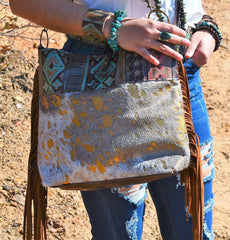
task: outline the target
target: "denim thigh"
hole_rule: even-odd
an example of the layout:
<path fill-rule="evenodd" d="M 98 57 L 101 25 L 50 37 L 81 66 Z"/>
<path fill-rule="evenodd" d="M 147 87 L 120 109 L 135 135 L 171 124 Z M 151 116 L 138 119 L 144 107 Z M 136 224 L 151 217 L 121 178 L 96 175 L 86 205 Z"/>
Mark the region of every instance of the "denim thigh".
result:
<path fill-rule="evenodd" d="M 139 185 L 127 186 L 121 188 L 105 189 L 93 191 L 83 191 L 81 192 L 84 203 L 89 216 L 92 229 L 91 230 L 93 236 L 92 240 L 137 240 L 141 240 L 142 231 L 143 225 L 143 219 L 145 206 L 146 190 L 146 184 Z"/>

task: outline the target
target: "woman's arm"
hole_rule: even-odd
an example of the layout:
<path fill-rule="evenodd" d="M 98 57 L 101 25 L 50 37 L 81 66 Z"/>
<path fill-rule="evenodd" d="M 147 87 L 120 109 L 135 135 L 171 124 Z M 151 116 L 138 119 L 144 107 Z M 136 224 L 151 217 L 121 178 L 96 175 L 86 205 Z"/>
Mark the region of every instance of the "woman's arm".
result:
<path fill-rule="evenodd" d="M 188 46 L 190 43 L 185 37 L 185 32 L 181 29 L 173 25 L 157 21 L 144 18 L 136 19 L 124 18 L 121 23 L 122 24 L 117 33 L 118 37 L 117 37 L 119 46 L 126 50 L 135 52 L 139 54 L 147 60 L 156 65 L 159 65 L 159 60 L 155 58 L 149 53 L 148 49 L 154 49 L 178 60 L 182 60 L 182 55 L 166 45 L 164 42 L 159 41 L 160 32 L 163 31 L 170 32 L 172 36 L 168 42 L 175 44 L 184 45 Z M 82 25 L 82 21 L 87 10 L 86 6 L 75 1 L 75 4 L 70 0 L 10 0 L 10 5 L 13 13 L 29 20 L 37 24 L 52 30 L 79 36 L 83 36 Z M 113 14 L 106 18 L 104 25 L 104 29 L 103 33 L 106 38 L 108 38 L 110 33 L 111 24 L 114 19 Z"/>
<path fill-rule="evenodd" d="M 83 5 L 74 3 L 70 0 L 10 0 L 10 5 L 11 9 L 14 14 L 31 21 L 37 24 L 52 30 L 64 33 L 81 36 L 83 35 L 82 28 L 82 21 L 83 17 L 87 10 L 87 8 Z"/>
<path fill-rule="evenodd" d="M 208 31 L 202 30 L 201 31 L 199 30 L 192 35 L 191 42 L 190 46 L 187 49 L 185 55 L 185 57 L 190 58 L 194 61 L 194 63 L 201 67 L 202 66 L 208 63 L 208 62 L 210 58 L 213 53 L 215 46 L 216 43 L 214 38 L 213 37 Z M 207 13 L 203 8 L 203 15 L 207 14 Z"/>

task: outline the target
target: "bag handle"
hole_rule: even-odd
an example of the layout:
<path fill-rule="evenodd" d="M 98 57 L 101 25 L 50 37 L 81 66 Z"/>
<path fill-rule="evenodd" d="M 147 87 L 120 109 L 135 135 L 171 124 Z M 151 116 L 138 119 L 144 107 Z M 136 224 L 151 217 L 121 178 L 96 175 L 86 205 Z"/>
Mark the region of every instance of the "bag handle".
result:
<path fill-rule="evenodd" d="M 40 42 L 39 49 L 42 48 L 48 48 L 49 44 L 49 42 L 48 29 L 47 28 L 43 28 L 42 32 L 41 30 L 40 38 Z M 45 35 L 46 39 L 46 47 L 43 46 L 42 41 L 44 40 L 43 36 L 45 33 L 46 37 Z"/>

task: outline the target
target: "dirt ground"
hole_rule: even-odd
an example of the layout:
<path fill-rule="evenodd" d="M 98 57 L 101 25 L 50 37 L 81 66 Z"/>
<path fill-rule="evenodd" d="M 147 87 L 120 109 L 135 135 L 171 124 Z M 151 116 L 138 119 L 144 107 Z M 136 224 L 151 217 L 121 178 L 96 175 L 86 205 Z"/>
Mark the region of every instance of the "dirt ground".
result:
<path fill-rule="evenodd" d="M 27 162 L 30 144 L 30 108 L 32 92 L 33 74 L 37 65 L 37 56 L 36 49 L 39 43 L 39 36 L 41 29 L 22 19 L 13 16 L 10 12 L 7 0 L 1 0 L 0 5 L 0 115 L 0 214 L 0 240 L 22 240 L 23 209 L 27 177 Z M 214 152 L 216 171 L 216 176 L 214 184 L 214 190 L 215 198 L 213 227 L 217 240 L 230 240 L 230 142 L 230 123 L 229 119 L 230 105 L 230 38 L 228 34 L 230 30 L 230 16 L 229 12 L 230 0 L 207 0 L 203 2 L 206 9 L 217 21 L 223 36 L 223 42 L 219 51 L 215 52 L 209 63 L 202 69 L 203 89 L 209 113 L 212 134 L 214 138 Z M 83 205 L 79 192 L 72 192 L 50 189 L 48 194 L 49 198 L 48 215 L 49 215 L 48 234 L 50 240 L 56 239 L 65 240 L 87 240 L 91 237 L 89 220 Z M 144 225 L 143 240 L 161 240 L 154 207 L 152 201 L 148 197 Z M 60 47 L 64 40 L 64 36 L 50 31 L 50 44 L 54 47 Z"/>

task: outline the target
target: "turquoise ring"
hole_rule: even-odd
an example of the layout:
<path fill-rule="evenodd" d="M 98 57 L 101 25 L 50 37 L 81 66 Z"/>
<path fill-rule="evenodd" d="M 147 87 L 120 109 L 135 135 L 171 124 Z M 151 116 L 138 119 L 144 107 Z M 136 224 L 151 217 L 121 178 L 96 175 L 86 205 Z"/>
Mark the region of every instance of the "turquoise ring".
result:
<path fill-rule="evenodd" d="M 164 31 L 160 31 L 159 40 L 162 41 L 169 41 L 170 40 L 172 35 L 169 33 Z"/>

